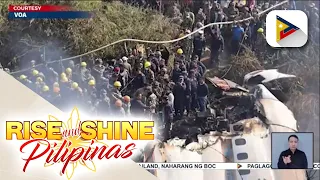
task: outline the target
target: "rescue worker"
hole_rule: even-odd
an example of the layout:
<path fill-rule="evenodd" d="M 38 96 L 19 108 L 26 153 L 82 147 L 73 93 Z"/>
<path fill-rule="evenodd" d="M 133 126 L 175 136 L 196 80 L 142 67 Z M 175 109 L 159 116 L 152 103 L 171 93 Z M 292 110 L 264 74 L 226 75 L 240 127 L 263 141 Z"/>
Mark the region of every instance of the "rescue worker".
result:
<path fill-rule="evenodd" d="M 183 51 L 180 47 L 179 49 L 177 49 L 176 55 L 174 61 L 175 63 L 181 61 L 183 61 L 184 60 Z"/>
<path fill-rule="evenodd" d="M 43 85 L 45 86 L 42 86 L 42 91 L 40 93 L 42 97 L 50 100 L 51 96 L 50 95 L 50 89 L 47 85 Z"/>
<path fill-rule="evenodd" d="M 113 87 L 114 87 L 111 93 L 111 102 L 114 102 L 118 99 L 122 99 L 122 95 L 120 89 L 122 87 L 121 82 L 117 81 L 115 81 Z"/>
<path fill-rule="evenodd" d="M 37 77 L 38 77 L 39 73 L 39 71 L 34 69 L 33 71 L 32 69 L 32 73 L 31 71 L 32 75 L 30 79 L 31 79 L 31 81 L 35 82 Z"/>
<path fill-rule="evenodd" d="M 66 76 L 68 79 L 72 79 L 72 69 L 70 68 L 66 68 L 65 73 L 66 71 Z"/>
<path fill-rule="evenodd" d="M 96 87 L 96 83 L 94 79 L 92 79 L 88 81 L 88 86 L 87 91 L 89 92 L 87 92 L 89 96 L 91 96 L 95 94 L 96 94 L 97 90 Z"/>
<path fill-rule="evenodd" d="M 27 79 L 27 76 L 22 74 L 21 76 L 20 74 L 19 80 L 20 78 L 20 82 L 24 84 L 26 86 L 33 90 L 35 90 L 35 89 L 34 85 L 31 80 Z"/>
<path fill-rule="evenodd" d="M 146 77 L 147 84 L 151 84 L 154 80 L 155 76 L 153 71 L 152 71 L 150 67 L 151 67 L 151 62 L 147 61 L 145 61 L 144 66 L 144 73 Z"/>
<path fill-rule="evenodd" d="M 80 63 L 80 78 L 81 86 L 87 85 L 86 84 L 87 80 L 88 82 L 90 72 L 89 71 L 87 68 L 87 63 L 83 61 L 83 62 Z"/>

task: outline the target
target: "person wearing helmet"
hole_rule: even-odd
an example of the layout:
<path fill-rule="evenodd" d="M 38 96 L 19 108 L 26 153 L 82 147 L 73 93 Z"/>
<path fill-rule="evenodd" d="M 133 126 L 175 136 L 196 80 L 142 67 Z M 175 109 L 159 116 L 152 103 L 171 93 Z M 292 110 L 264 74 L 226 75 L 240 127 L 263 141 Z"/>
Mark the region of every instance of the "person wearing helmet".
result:
<path fill-rule="evenodd" d="M 34 82 L 36 82 L 36 79 L 39 75 L 39 71 L 35 69 L 33 69 L 31 73 L 32 75 L 31 77 L 30 75 L 30 80 Z"/>
<path fill-rule="evenodd" d="M 33 90 L 35 90 L 35 88 L 33 82 L 30 80 L 26 78 L 29 78 L 25 75 L 24 74 L 20 75 L 19 79 L 21 83 L 22 83 L 26 86 Z"/>
<path fill-rule="evenodd" d="M 116 115 L 118 117 L 125 117 L 125 111 L 123 107 L 122 108 L 123 104 L 122 101 L 119 99 L 118 98 L 115 102 L 115 107 L 113 113 L 114 111 L 114 115 Z"/>
<path fill-rule="evenodd" d="M 36 82 L 42 83 L 43 81 L 44 80 L 40 77 L 37 77 L 36 80 Z"/>
<path fill-rule="evenodd" d="M 85 83 L 88 79 L 90 77 L 88 77 L 90 74 L 90 72 L 87 68 L 87 63 L 85 62 L 81 62 L 80 65 L 80 80 L 84 85 Z"/>
<path fill-rule="evenodd" d="M 66 68 L 65 72 L 67 73 L 65 73 L 68 78 L 69 79 L 70 79 L 71 81 L 73 72 L 71 68 Z"/>
<path fill-rule="evenodd" d="M 96 81 L 93 79 L 92 79 L 88 81 L 88 89 L 87 87 L 88 94 L 93 95 L 91 94 L 96 94 L 97 91 L 96 86 Z"/>
<path fill-rule="evenodd" d="M 68 76 L 67 75 L 67 74 L 63 72 L 60 74 L 60 77 L 61 79 Z"/>
<path fill-rule="evenodd" d="M 117 89 L 120 89 L 122 86 L 120 82 L 119 81 L 115 81 L 114 83 L 114 87 Z"/>
<path fill-rule="evenodd" d="M 58 82 L 54 82 L 53 85 L 53 87 L 60 87 L 59 83 Z"/>
<path fill-rule="evenodd" d="M 80 64 L 81 68 L 86 68 L 87 67 L 87 63 L 85 62 L 81 62 Z"/>
<path fill-rule="evenodd" d="M 33 76 L 37 76 L 39 73 L 39 71 L 37 70 L 33 70 L 32 73 Z"/>
<path fill-rule="evenodd" d="M 62 76 L 64 77 L 61 77 L 60 82 L 64 83 L 68 83 L 69 81 L 69 80 L 66 76 Z"/>
<path fill-rule="evenodd" d="M 27 76 L 25 75 L 20 75 L 19 78 L 22 82 L 23 81 L 27 79 Z"/>
<path fill-rule="evenodd" d="M 43 96 L 42 97 L 48 100 L 50 100 L 47 98 L 50 98 L 50 90 L 49 86 L 45 85 L 43 85 L 40 92 L 42 93 L 39 93 Z"/>
<path fill-rule="evenodd" d="M 71 88 L 74 90 L 78 89 L 79 86 L 77 82 L 73 82 Z"/>
<path fill-rule="evenodd" d="M 111 98 L 114 102 L 118 99 L 122 99 L 122 95 L 120 89 L 122 86 L 120 82 L 119 81 L 115 81 L 113 85 L 114 88 L 112 90 L 110 96 L 111 94 L 111 96 L 110 100 Z"/>
<path fill-rule="evenodd" d="M 155 76 L 153 71 L 151 69 L 151 62 L 147 61 L 145 61 L 144 66 L 144 73 L 146 77 L 147 84 L 151 84 L 154 80 Z"/>
<path fill-rule="evenodd" d="M 262 28 L 260 28 L 256 31 L 259 33 L 263 33 L 264 31 L 264 29 Z"/>
<path fill-rule="evenodd" d="M 179 56 L 183 54 L 183 51 L 180 47 L 178 50 L 177 48 L 177 53 Z"/>

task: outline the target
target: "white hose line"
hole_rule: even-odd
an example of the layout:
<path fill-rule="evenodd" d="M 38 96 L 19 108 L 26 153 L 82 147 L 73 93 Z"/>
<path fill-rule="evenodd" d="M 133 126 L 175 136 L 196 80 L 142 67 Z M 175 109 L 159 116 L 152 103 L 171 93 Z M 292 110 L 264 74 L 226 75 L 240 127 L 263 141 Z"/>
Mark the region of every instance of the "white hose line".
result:
<path fill-rule="evenodd" d="M 183 40 L 184 39 L 198 32 L 199 31 L 211 26 L 216 25 L 223 25 L 246 21 L 251 19 L 254 17 L 251 17 L 240 20 L 214 23 L 212 23 L 208 24 L 184 36 L 176 39 L 165 41 L 152 41 L 136 39 L 122 39 L 106 45 L 91 51 L 82 54 L 67 58 L 56 60 L 55 60 L 45 63 L 48 64 L 59 62 L 63 62 L 64 61 L 82 57 L 101 50 L 113 45 L 120 43 L 129 41 L 132 42 L 148 43 L 153 44 L 163 44 L 172 43 Z M 288 0 L 283 1 L 259 13 L 259 15 L 263 14 L 271 10 L 288 2 Z M 14 74 L 22 72 L 27 71 L 36 67 L 38 67 L 44 65 L 43 63 L 41 64 L 39 64 L 34 67 L 32 67 L 10 73 L 10 74 Z"/>

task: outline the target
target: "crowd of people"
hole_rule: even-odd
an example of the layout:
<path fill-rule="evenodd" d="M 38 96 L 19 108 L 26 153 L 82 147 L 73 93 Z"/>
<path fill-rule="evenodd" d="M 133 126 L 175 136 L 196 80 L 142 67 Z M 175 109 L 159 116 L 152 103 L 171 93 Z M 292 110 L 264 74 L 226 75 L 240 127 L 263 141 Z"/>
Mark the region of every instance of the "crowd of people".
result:
<path fill-rule="evenodd" d="M 232 21 L 253 16 L 253 19 L 240 23 L 236 23 L 229 25 L 216 25 L 204 30 L 200 30 L 195 34 L 177 43 L 173 53 L 174 63 L 169 62 L 169 58 L 163 59 L 161 50 L 155 49 L 144 53 L 135 49 L 124 56 L 106 62 L 101 59 L 73 60 L 54 66 L 44 65 L 39 68 L 36 61 L 30 61 L 30 67 L 36 67 L 24 72 L 17 77 L 22 83 L 62 110 L 76 106 L 93 115 L 104 116 L 109 115 L 122 117 L 131 116 L 146 116 L 158 119 L 160 113 L 163 122 L 171 122 L 197 112 L 205 112 L 207 108 L 209 91 L 204 77 L 207 67 L 200 61 L 207 46 L 210 50 L 210 61 L 215 68 L 219 67 L 220 53 L 226 50 L 232 54 L 237 55 L 241 49 L 239 44 L 245 44 L 255 50 L 258 39 L 264 33 L 264 17 L 257 14 L 273 4 L 267 3 L 255 6 L 251 4 L 241 5 L 231 1 L 228 7 L 224 7 L 216 1 L 208 3 L 197 9 L 196 15 L 186 6 L 182 7 L 185 13 L 181 13 L 182 8 L 176 3 L 165 12 L 170 18 L 175 19 L 182 26 L 180 37 L 209 23 L 215 22 Z M 312 3 L 308 8 L 316 8 Z M 287 3 L 282 8 L 289 7 Z M 4 67 L 5 71 L 11 71 Z"/>

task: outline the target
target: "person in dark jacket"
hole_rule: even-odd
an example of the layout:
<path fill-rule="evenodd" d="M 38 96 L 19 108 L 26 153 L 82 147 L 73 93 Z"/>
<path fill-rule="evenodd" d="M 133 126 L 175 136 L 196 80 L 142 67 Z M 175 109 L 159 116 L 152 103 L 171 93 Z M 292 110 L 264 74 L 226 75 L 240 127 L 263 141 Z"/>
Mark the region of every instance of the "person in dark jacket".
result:
<path fill-rule="evenodd" d="M 194 49 L 192 57 L 194 57 L 196 54 L 199 58 L 200 59 L 201 59 L 203 50 L 205 47 L 205 39 L 202 34 L 198 34 L 200 35 L 195 36 L 193 42 Z"/>
<path fill-rule="evenodd" d="M 143 74 L 141 69 L 138 69 L 137 72 L 137 74 L 133 82 L 134 91 L 135 90 L 139 89 L 145 86 L 146 84 L 146 78 L 144 74 Z"/>
<path fill-rule="evenodd" d="M 196 111 L 197 108 L 198 110 L 197 94 L 197 90 L 198 82 L 196 74 L 194 70 L 191 70 L 189 74 L 189 80 L 191 92 L 190 90 L 191 102 L 190 110 L 192 111 Z"/>
<path fill-rule="evenodd" d="M 279 169 L 308 169 L 308 163 L 307 158 L 304 152 L 300 150 L 297 149 L 299 139 L 298 138 L 296 135 L 290 135 L 288 138 L 289 148 L 281 153 L 279 157 L 278 164 L 277 164 Z"/>
<path fill-rule="evenodd" d="M 174 66 L 174 68 L 172 72 L 172 78 L 173 82 L 177 82 L 179 79 L 180 74 L 181 76 L 181 70 L 178 63 L 177 62 Z"/>
<path fill-rule="evenodd" d="M 142 95 L 143 94 L 140 93 L 136 94 L 136 95 L 135 99 L 131 101 L 131 114 L 134 116 L 139 116 L 144 115 L 144 113 L 146 109 L 150 109 L 150 107 L 149 107 L 142 102 Z"/>
<path fill-rule="evenodd" d="M 218 32 L 211 32 L 212 39 L 211 44 L 211 51 L 210 60 L 213 65 L 217 67 L 219 66 L 219 58 L 220 52 L 223 52 L 224 48 L 224 40 L 220 33 Z"/>
<path fill-rule="evenodd" d="M 199 107 L 200 112 L 205 112 L 206 110 L 207 101 L 207 97 L 209 92 L 207 84 L 205 84 L 205 79 L 203 78 L 201 78 L 198 85 L 197 90 L 197 95 Z"/>
<path fill-rule="evenodd" d="M 173 89 L 174 101 L 174 108 L 176 112 L 176 116 L 178 120 L 179 119 L 183 116 L 184 110 L 185 95 L 186 85 L 184 81 L 184 77 L 182 76 L 180 76 L 178 81 L 175 85 Z"/>
<path fill-rule="evenodd" d="M 184 79 L 186 85 L 185 96 L 184 108 L 186 109 L 187 113 L 188 116 L 190 114 L 191 104 L 191 81 L 188 76 L 188 73 L 184 71 L 183 73 Z"/>
<path fill-rule="evenodd" d="M 169 100 L 167 96 L 165 96 L 163 100 L 163 106 L 162 110 L 163 114 L 164 133 L 166 137 L 170 137 L 169 136 L 170 128 L 171 123 L 173 122 L 174 114 L 175 113 L 174 109 L 170 103 L 169 104 Z M 168 138 L 166 138 L 164 138 L 166 139 Z"/>

